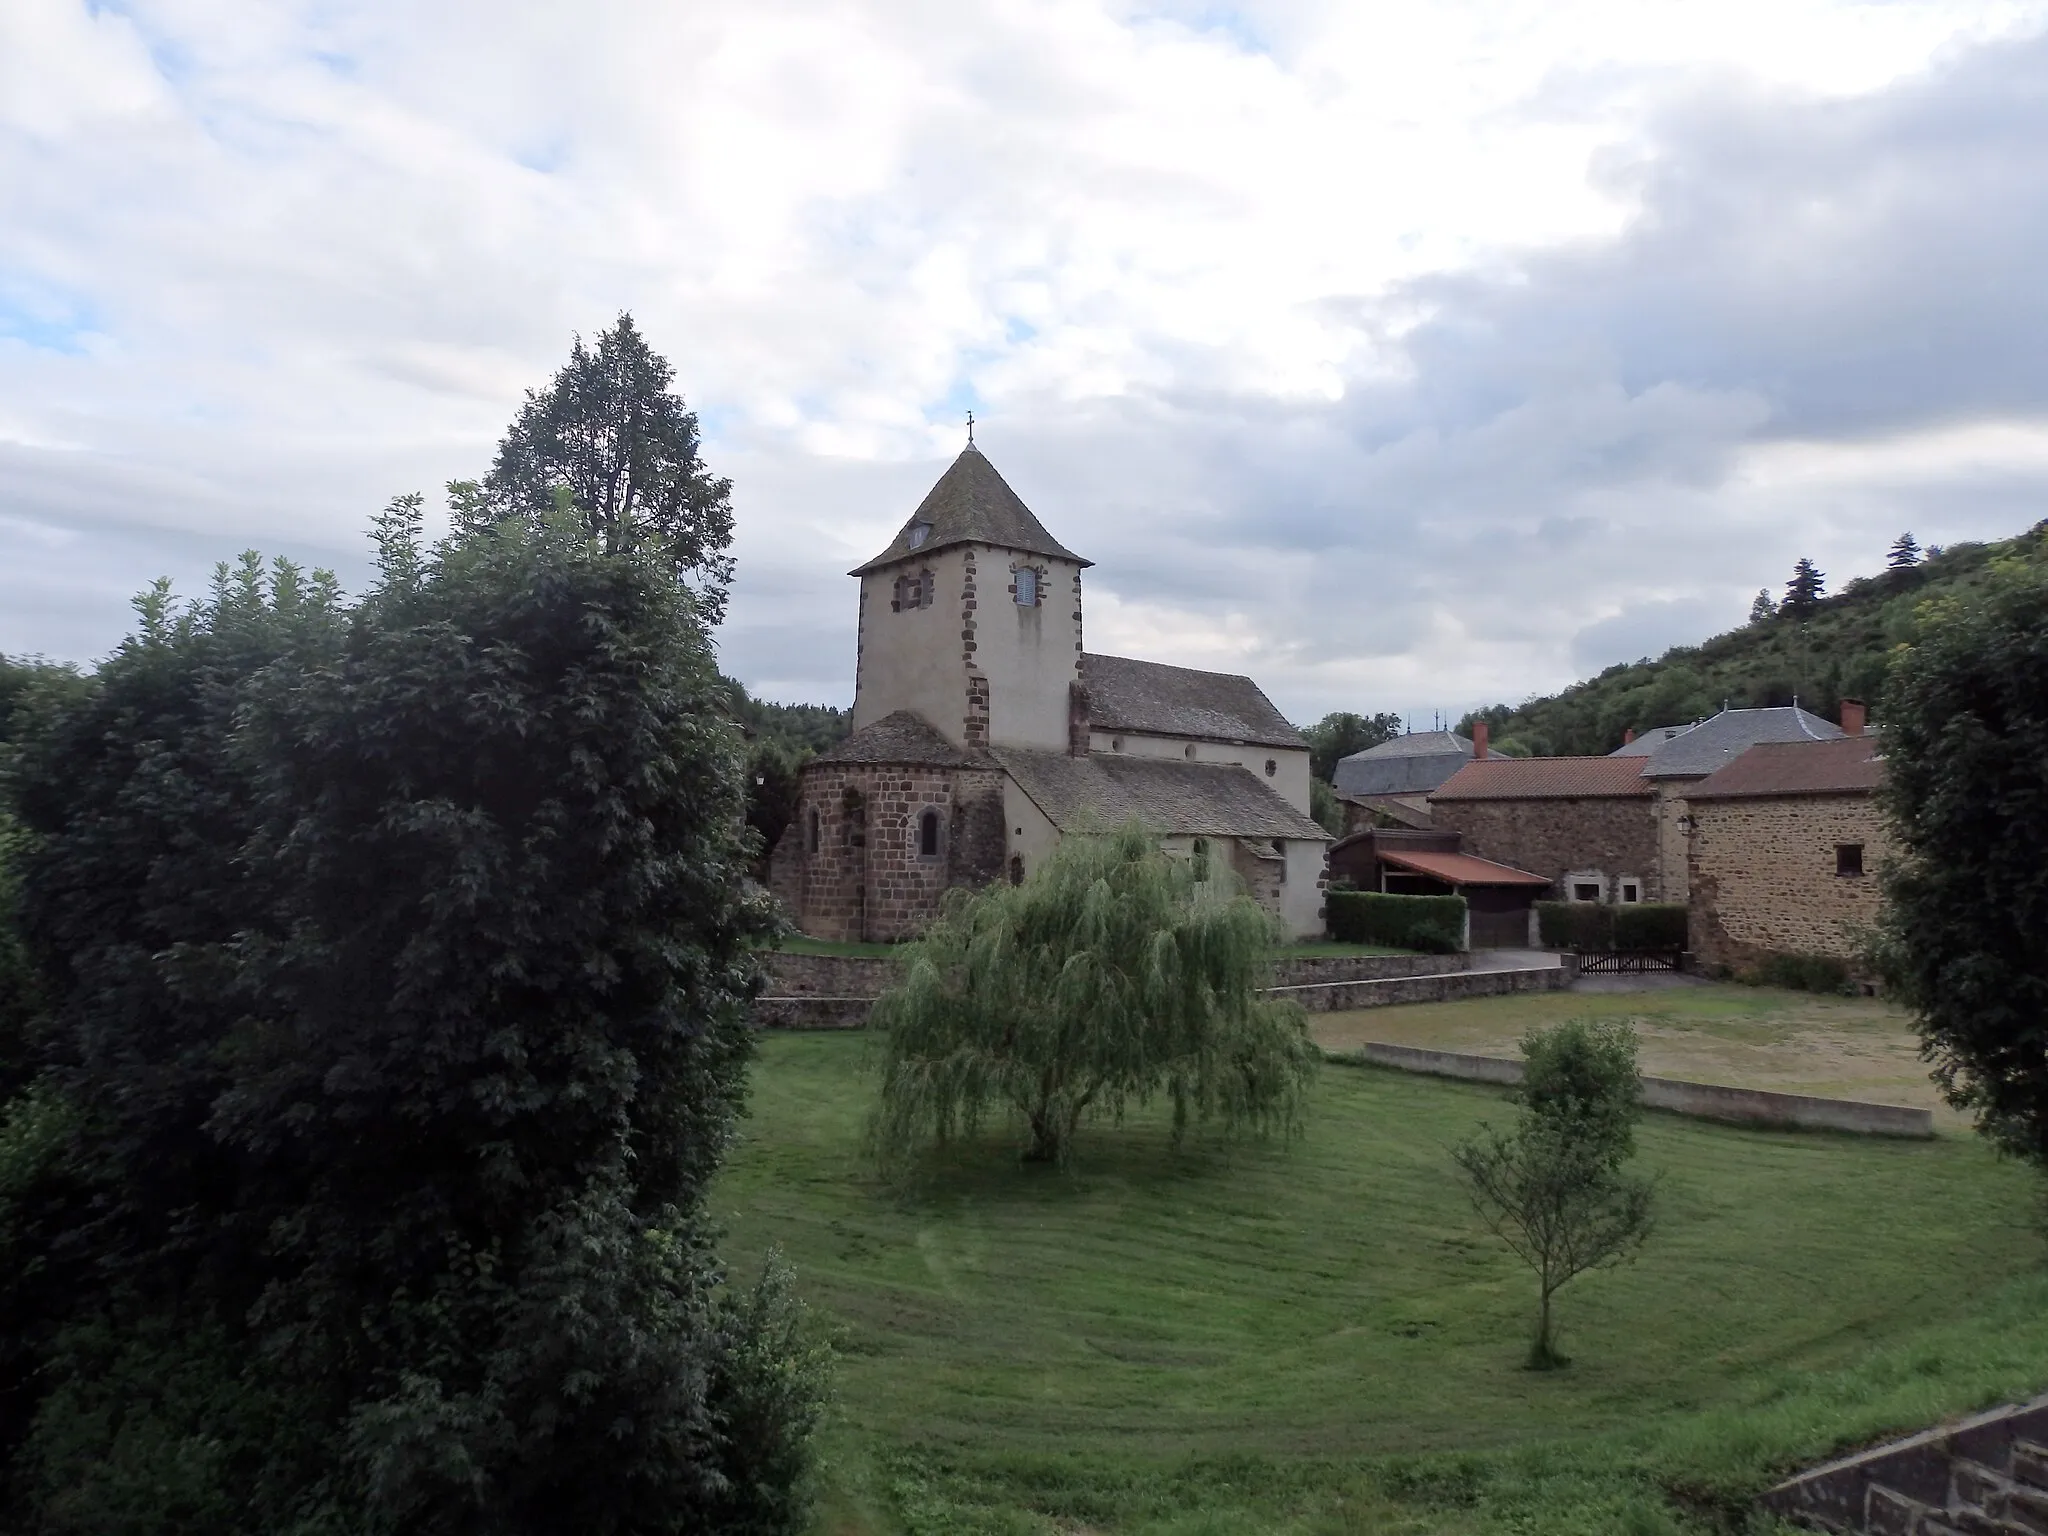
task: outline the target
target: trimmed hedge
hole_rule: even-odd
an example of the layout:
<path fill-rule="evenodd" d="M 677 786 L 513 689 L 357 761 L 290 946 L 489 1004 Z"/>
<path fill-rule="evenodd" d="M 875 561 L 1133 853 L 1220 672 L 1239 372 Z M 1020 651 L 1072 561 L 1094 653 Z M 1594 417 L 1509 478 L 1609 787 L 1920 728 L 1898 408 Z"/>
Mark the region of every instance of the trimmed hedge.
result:
<path fill-rule="evenodd" d="M 1327 922 L 1331 938 L 1340 942 L 1374 944 L 1433 953 L 1453 953 L 1462 949 L 1467 905 L 1462 896 L 1422 896 L 1334 890 L 1326 893 Z"/>
<path fill-rule="evenodd" d="M 1583 902 L 1536 902 L 1540 940 L 1545 947 L 1586 952 L 1623 952 L 1684 950 L 1688 941 L 1686 906 L 1675 903 L 1637 903 L 1614 905 Z"/>
<path fill-rule="evenodd" d="M 1786 952 L 1768 954 L 1752 968 L 1739 974 L 1737 979 L 1756 985 L 1772 986 L 1826 994 L 1854 994 L 1851 967 L 1844 960 L 1831 956 Z"/>

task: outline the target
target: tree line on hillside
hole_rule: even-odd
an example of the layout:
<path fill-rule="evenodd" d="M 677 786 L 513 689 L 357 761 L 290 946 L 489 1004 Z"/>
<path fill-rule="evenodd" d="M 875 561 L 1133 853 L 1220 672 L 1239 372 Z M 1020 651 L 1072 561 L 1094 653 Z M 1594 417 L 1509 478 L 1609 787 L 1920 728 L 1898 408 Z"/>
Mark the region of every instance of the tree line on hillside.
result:
<path fill-rule="evenodd" d="M 0 1315 L 0 1528 L 27 1533 L 301 1533 L 789 1533 L 805 1527 L 808 1444 L 822 1402 L 824 1358 L 779 1268 L 746 1285 L 726 1278 L 704 1202 L 739 1115 L 754 1038 L 745 1012 L 778 921 L 751 883 L 745 747 L 710 642 L 731 572 L 726 484 L 706 474 L 667 368 L 624 317 L 523 407 L 487 478 L 451 488 L 454 531 L 429 544 L 418 496 L 401 497 L 378 521 L 376 584 L 351 602 L 328 575 L 247 554 L 190 603 L 160 584 L 138 601 L 137 631 L 90 675 L 20 663 L 0 668 Z"/>
<path fill-rule="evenodd" d="M 1837 718 L 1842 698 L 1862 699 L 1880 715 L 1891 656 L 1915 635 L 1918 609 L 1927 598 L 1981 593 L 1998 569 L 2012 562 L 2048 568 L 2048 522 L 2006 541 L 1926 548 L 1905 533 L 1893 546 L 1881 573 L 1850 580 L 1838 594 L 1827 594 L 1825 573 L 1802 557 L 1779 600 L 1762 591 L 1747 625 L 1699 644 L 1674 647 L 1658 659 L 1618 664 L 1555 695 L 1474 710 L 1459 723 L 1465 733 L 1483 719 L 1500 750 L 1538 755 L 1595 755 L 1613 751 L 1629 733 L 1706 718 L 1724 707 L 1770 707 L 1798 704 L 1826 718 Z"/>

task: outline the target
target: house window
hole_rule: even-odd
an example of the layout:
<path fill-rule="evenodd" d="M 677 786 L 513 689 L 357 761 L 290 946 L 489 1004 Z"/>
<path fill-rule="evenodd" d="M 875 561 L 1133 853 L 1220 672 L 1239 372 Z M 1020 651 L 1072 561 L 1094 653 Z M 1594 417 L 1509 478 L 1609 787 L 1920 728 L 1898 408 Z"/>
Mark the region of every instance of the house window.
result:
<path fill-rule="evenodd" d="M 1864 844 L 1842 844 L 1836 846 L 1837 875 L 1845 877 L 1861 877 L 1864 873 Z"/>
<path fill-rule="evenodd" d="M 1277 760 L 1269 758 L 1265 761 L 1264 770 L 1266 776 L 1270 778 L 1275 776 L 1277 772 Z"/>
<path fill-rule="evenodd" d="M 1192 857 L 1195 875 L 1198 880 L 1206 880 L 1208 876 L 1208 858 L 1209 846 L 1206 839 L 1197 837 L 1192 842 Z"/>
<path fill-rule="evenodd" d="M 918 857 L 929 859 L 938 858 L 940 849 L 941 825 L 939 811 L 927 807 L 920 815 L 918 825 Z"/>
<path fill-rule="evenodd" d="M 1623 903 L 1636 903 L 1641 901 L 1641 888 L 1639 882 L 1626 880 L 1620 883 L 1620 891 L 1619 900 Z"/>
<path fill-rule="evenodd" d="M 1025 875 L 1025 868 L 1023 858 L 1018 854 L 1014 854 L 1009 858 L 1008 869 L 1009 882 L 1014 886 L 1020 886 L 1024 883 Z"/>
<path fill-rule="evenodd" d="M 1598 902 L 1601 898 L 1601 888 L 1599 884 L 1588 882 L 1574 882 L 1571 887 L 1573 900 L 1581 902 Z"/>
<path fill-rule="evenodd" d="M 1039 577 L 1035 568 L 1021 567 L 1015 571 L 1015 600 L 1018 607 L 1034 607 L 1039 605 Z"/>
<path fill-rule="evenodd" d="M 804 845 L 806 853 L 814 854 L 818 852 L 821 844 L 821 818 L 819 810 L 814 806 L 807 811 Z"/>

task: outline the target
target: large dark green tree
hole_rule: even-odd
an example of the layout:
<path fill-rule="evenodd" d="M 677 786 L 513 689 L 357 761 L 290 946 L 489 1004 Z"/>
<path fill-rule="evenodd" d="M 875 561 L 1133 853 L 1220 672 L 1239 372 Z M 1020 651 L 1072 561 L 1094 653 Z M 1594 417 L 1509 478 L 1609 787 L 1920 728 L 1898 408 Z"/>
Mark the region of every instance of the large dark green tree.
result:
<path fill-rule="evenodd" d="M 732 571 L 730 481 L 711 474 L 701 459 L 698 419 L 674 390 L 672 366 L 649 346 L 630 315 L 622 312 L 591 348 L 575 337 L 568 362 L 545 390 L 531 391 L 500 445 L 493 467 L 480 486 L 459 482 L 452 486 L 458 523 L 478 527 L 516 516 L 537 525 L 563 506 L 613 554 L 632 546 L 651 552 L 692 585 L 705 619 L 715 624 L 722 614 Z"/>
<path fill-rule="evenodd" d="M 1826 577 L 1810 558 L 1802 556 L 1795 564 L 1792 577 L 1787 581 L 1785 594 L 1780 610 L 1789 616 L 1799 617 L 1809 615 L 1816 610 L 1826 589 Z"/>
<path fill-rule="evenodd" d="M 1228 1131 L 1287 1134 L 1297 1130 L 1319 1058 L 1297 1005 L 1263 997 L 1275 935 L 1273 919 L 1207 861 L 1167 855 L 1145 830 L 1133 824 L 1105 837 L 1069 836 L 1023 884 L 952 893 L 943 913 L 906 955 L 902 981 L 876 1004 L 873 1023 L 883 1032 L 875 1142 L 886 1161 L 975 1130 L 991 1112 L 1012 1115 L 1024 1131 L 1027 1160 L 1056 1163 L 1069 1157 L 1079 1126 L 1164 1097 L 1173 1107 L 1176 1136 L 1191 1124 L 1213 1123 Z"/>
<path fill-rule="evenodd" d="M 24 830 L 23 930 L 49 999 L 36 1039 L 40 1077 L 0 1124 L 0 1265 L 11 1328 L 4 1393 L 5 1527 L 33 1532 L 778 1532 L 796 1529 L 817 1372 L 779 1280 L 736 1295 L 711 1255 L 701 1203 L 741 1102 L 754 945 L 772 920 L 746 896 L 743 763 L 698 606 L 663 550 L 594 540 L 577 516 L 507 521 L 426 549 L 414 498 L 383 519 L 381 585 L 352 609 L 325 582 L 247 562 L 201 604 L 177 611 L 161 591 L 91 693 L 26 743 L 15 775 Z"/>
<path fill-rule="evenodd" d="M 1950 1103 L 1975 1114 L 1980 1130 L 2009 1151 L 2048 1167 L 2048 576 L 2036 565 L 2011 562 L 1980 593 L 1927 604 L 1916 642 L 1896 659 L 1885 700 L 1883 801 L 1899 848 L 1885 876 L 1887 904 L 1880 954 L 1889 984 L 1917 1015 L 1926 1054 Z"/>
<path fill-rule="evenodd" d="M 1390 711 L 1368 716 L 1350 712 L 1335 712 L 1325 716 L 1314 725 L 1303 729 L 1302 734 L 1311 748 L 1311 775 L 1326 782 L 1332 781 L 1336 763 L 1343 758 L 1386 742 L 1402 732 L 1402 718 Z"/>

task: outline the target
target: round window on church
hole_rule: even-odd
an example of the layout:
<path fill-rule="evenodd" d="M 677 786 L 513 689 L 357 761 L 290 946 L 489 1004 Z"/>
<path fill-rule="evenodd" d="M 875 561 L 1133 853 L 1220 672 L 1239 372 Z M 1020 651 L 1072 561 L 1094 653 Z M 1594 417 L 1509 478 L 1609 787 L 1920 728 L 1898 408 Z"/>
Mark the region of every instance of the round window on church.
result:
<path fill-rule="evenodd" d="M 1270 778 L 1275 776 L 1277 772 L 1277 761 L 1270 758 L 1266 760 L 1264 768 L 1265 775 Z"/>

